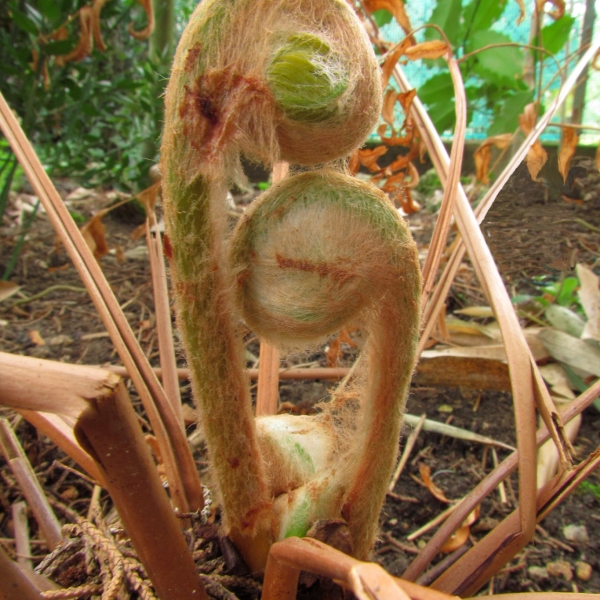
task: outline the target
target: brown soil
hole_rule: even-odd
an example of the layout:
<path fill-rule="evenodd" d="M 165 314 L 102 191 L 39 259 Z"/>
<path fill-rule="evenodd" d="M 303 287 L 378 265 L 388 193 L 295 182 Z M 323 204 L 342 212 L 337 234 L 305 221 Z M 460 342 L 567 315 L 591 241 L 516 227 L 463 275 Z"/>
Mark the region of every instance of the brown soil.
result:
<path fill-rule="evenodd" d="M 22 286 L 19 294 L 0 304 L 0 351 L 81 364 L 119 363 L 118 359 L 87 294 L 72 290 L 83 286 L 60 246 L 45 215 L 37 217 L 11 279 Z M 594 227 L 600 227 L 600 193 L 579 204 L 547 196 L 543 184 L 533 184 L 521 168 L 500 196 L 483 227 L 508 284 L 517 284 L 535 275 L 566 273 L 576 260 L 597 266 L 600 252 L 599 235 L 577 221 L 561 222 L 578 217 Z M 446 506 L 410 477 L 419 475 L 419 463 L 429 466 L 435 482 L 451 500 L 462 497 L 492 469 L 492 457 L 479 445 L 421 432 L 409 463 L 382 511 L 382 539 L 374 555 L 393 575 L 401 575 L 430 532 L 415 542 L 406 541 L 406 536 L 441 512 Z M 541 523 L 534 540 L 490 584 L 495 592 L 546 590 L 600 592 L 600 497 L 588 487 L 577 491 Z M 152 365 L 158 364 L 150 272 L 143 238 L 134 241 L 130 236 L 140 221 L 135 212 L 105 216 L 108 243 L 115 251 L 101 259 L 102 269 Z M 406 410 L 490 436 L 508 444 L 515 444 L 510 394 L 456 389 L 413 388 Z M 61 466 L 77 466 L 25 422 L 16 420 L 16 431 L 49 497 L 86 516 L 93 485 Z M 495 492 L 485 501 L 467 544 L 479 539 L 516 507 L 517 484 L 514 476 L 507 482 L 505 504 Z M 11 505 L 22 497 L 4 460 L 0 458 L 0 543 L 14 557 Z M 282 382 L 280 389 L 281 399 L 309 410 L 314 403 L 326 397 L 331 384 L 323 382 Z M 600 445 L 600 414 L 592 408 L 586 411 L 576 447 L 581 458 Z M 195 527 L 196 550 L 204 550 L 203 561 L 217 559 L 220 554 L 215 527 Z M 8 213 L 1 224 L 0 272 L 4 267 L 17 240 L 16 217 Z M 463 287 L 455 288 L 451 303 L 463 304 L 466 295 L 474 302 L 482 298 L 471 273 L 461 272 Z M 108 203 L 106 194 L 99 192 L 90 197 L 70 201 L 70 208 L 89 218 L 94 210 Z M 82 583 L 82 557 L 77 563 L 62 566 L 62 586 Z M 33 518 L 31 522 L 35 565 L 48 553 Z M 566 525 L 585 525 L 590 541 L 573 543 L 564 536 Z M 422 239 L 430 229 L 432 219 L 424 211 L 409 218 Z M 573 577 L 550 575 L 540 567 L 565 560 L 572 569 Z M 256 597 L 256 588 L 244 590 L 235 577 L 223 584 L 242 597 Z M 585 581 L 575 575 L 580 561 L 592 566 L 591 578 Z M 111 510 L 110 498 L 104 492 L 100 502 L 105 515 Z M 324 353 L 302 358 L 326 366 Z M 64 198 L 75 187 L 68 181 L 58 186 Z M 23 301 L 56 285 L 63 286 L 32 301 Z M 350 360 L 355 352 L 346 346 L 342 362 Z M 179 365 L 184 365 L 181 344 L 176 340 Z M 183 385 L 183 401 L 190 402 L 189 385 Z M 0 408 L 0 415 L 14 419 L 14 413 Z M 198 453 L 199 467 L 205 472 L 206 464 Z M 394 541 L 415 551 L 402 551 Z M 248 346 L 249 352 L 257 352 L 255 343 Z M 589 480 L 599 485 L 596 473 Z M 500 461 L 508 453 L 499 449 Z M 15 209 L 17 198 L 13 198 L 11 209 Z M 59 510 L 59 518 L 69 521 Z"/>

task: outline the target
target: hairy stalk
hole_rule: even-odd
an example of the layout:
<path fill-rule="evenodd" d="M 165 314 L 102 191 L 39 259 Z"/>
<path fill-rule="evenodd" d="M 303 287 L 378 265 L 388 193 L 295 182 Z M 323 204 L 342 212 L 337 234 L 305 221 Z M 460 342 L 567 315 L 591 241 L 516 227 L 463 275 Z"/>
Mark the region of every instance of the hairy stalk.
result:
<path fill-rule="evenodd" d="M 270 165 L 279 160 L 310 166 L 343 158 L 362 143 L 377 121 L 382 101 L 378 64 L 356 16 L 344 0 L 205 0 L 198 6 L 180 42 L 166 96 L 166 121 L 161 155 L 167 232 L 166 243 L 178 305 L 178 317 L 192 377 L 193 388 L 223 504 L 226 527 L 252 569 L 263 568 L 270 543 L 290 535 L 305 535 L 316 519 L 345 517 L 349 522 L 357 556 L 366 557 L 374 538 L 378 515 L 395 458 L 406 389 L 414 363 L 420 277 L 415 248 L 408 231 L 382 192 L 331 168 L 292 177 L 270 190 L 246 215 L 231 241 L 227 234 L 225 194 L 230 181 L 238 176 L 240 153 Z M 351 319 L 359 319 L 370 332 L 368 367 L 361 377 L 368 385 L 344 392 L 317 418 L 273 417 L 253 419 L 238 327 L 242 319 L 273 344 L 295 347 L 322 339 Z"/>

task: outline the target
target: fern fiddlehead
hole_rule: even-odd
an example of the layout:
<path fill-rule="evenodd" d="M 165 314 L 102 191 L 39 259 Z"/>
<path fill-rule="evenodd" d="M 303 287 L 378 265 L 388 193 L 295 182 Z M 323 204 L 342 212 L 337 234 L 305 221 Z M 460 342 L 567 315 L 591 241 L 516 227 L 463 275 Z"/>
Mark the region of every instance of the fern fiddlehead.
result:
<path fill-rule="evenodd" d="M 414 363 L 420 278 L 415 248 L 407 229 L 383 193 L 331 167 L 293 176 L 270 189 L 244 216 L 231 240 L 226 234 L 226 190 L 239 171 L 240 153 L 269 164 L 279 159 L 310 166 L 343 158 L 362 143 L 375 124 L 382 100 L 377 62 L 357 18 L 343 0 L 204 0 L 195 12 L 180 42 L 167 92 L 161 164 L 169 251 L 179 319 L 192 377 L 193 388 L 230 535 L 254 570 L 262 568 L 270 543 L 288 535 L 304 535 L 315 519 L 343 516 L 349 523 L 357 556 L 365 558 L 374 539 L 378 515 L 395 457 L 405 395 Z M 295 347 L 324 338 L 350 319 L 359 319 L 370 333 L 363 387 L 338 399 L 319 416 L 253 418 L 238 329 L 242 316 L 258 333 L 274 343 Z"/>

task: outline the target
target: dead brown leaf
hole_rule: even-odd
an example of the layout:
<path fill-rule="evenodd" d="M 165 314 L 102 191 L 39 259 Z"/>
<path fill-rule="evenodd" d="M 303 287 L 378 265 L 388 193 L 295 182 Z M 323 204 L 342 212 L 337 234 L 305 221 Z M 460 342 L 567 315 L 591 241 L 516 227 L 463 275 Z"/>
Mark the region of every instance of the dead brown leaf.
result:
<path fill-rule="evenodd" d="M 147 26 L 140 30 L 135 30 L 132 23 L 129 26 L 129 32 L 131 36 L 139 40 L 143 40 L 148 39 L 154 30 L 155 22 L 153 6 L 152 0 L 138 0 L 138 2 L 143 8 L 147 16 Z"/>
<path fill-rule="evenodd" d="M 537 0 L 537 8 L 538 12 L 541 12 L 547 2 L 553 5 L 555 9 L 547 13 L 555 20 L 557 20 L 563 16 L 565 12 L 565 4 L 564 0 Z"/>
<path fill-rule="evenodd" d="M 558 168 L 563 178 L 565 182 L 568 173 L 571 160 L 576 150 L 578 142 L 578 134 L 577 130 L 571 127 L 564 127 L 562 130 L 562 139 L 559 151 L 558 160 Z"/>
<path fill-rule="evenodd" d="M 0 302 L 7 299 L 16 293 L 20 289 L 19 285 L 13 282 L 9 281 L 0 281 Z"/>
<path fill-rule="evenodd" d="M 523 0 L 517 0 L 517 3 L 520 11 L 519 16 L 517 19 L 517 25 L 519 25 L 522 23 L 526 16 L 526 11 L 525 7 L 524 2 Z"/>
<path fill-rule="evenodd" d="M 528 135 L 535 126 L 537 121 L 537 111 L 535 103 L 529 103 L 525 108 L 523 113 L 518 118 L 519 125 L 525 135 Z"/>
<path fill-rule="evenodd" d="M 536 141 L 532 146 L 527 155 L 526 162 L 530 175 L 534 181 L 538 181 L 537 176 L 547 160 L 547 154 L 539 141 Z"/>
<path fill-rule="evenodd" d="M 371 13 L 381 9 L 387 10 L 393 14 L 396 20 L 406 34 L 410 33 L 413 29 L 405 9 L 404 2 L 401 0 L 363 0 L 363 5 L 368 12 Z"/>
<path fill-rule="evenodd" d="M 28 337 L 30 338 L 31 342 L 38 346 L 45 346 L 46 344 L 45 340 L 42 337 L 38 330 L 30 330 L 28 333 Z"/>
<path fill-rule="evenodd" d="M 444 553 L 449 553 L 453 552 L 459 548 L 464 545 L 469 538 L 470 532 L 470 526 L 462 526 L 453 534 L 450 537 L 446 542 L 441 548 L 440 551 Z"/>
<path fill-rule="evenodd" d="M 388 123 L 393 131 L 394 121 L 394 107 L 399 94 L 394 89 L 388 89 L 385 93 L 381 113 L 382 117 L 386 123 Z"/>
<path fill-rule="evenodd" d="M 512 136 L 512 134 L 507 133 L 487 138 L 477 149 L 474 153 L 474 157 L 476 168 L 476 176 L 478 180 L 485 184 L 489 184 L 489 165 L 491 158 L 491 147 L 495 146 L 500 149 L 505 149 L 510 143 Z"/>
<path fill-rule="evenodd" d="M 102 221 L 103 214 L 105 213 L 101 212 L 92 217 L 88 222 L 81 227 L 80 231 L 88 246 L 93 253 L 95 258 L 99 260 L 108 253 L 109 249 L 105 238 L 106 228 Z"/>
<path fill-rule="evenodd" d="M 94 18 L 94 13 L 92 7 L 88 6 L 84 6 L 79 11 L 80 35 L 77 45 L 74 50 L 67 54 L 62 56 L 57 56 L 55 60 L 55 64 L 62 65 L 72 61 L 80 61 L 91 53 L 93 46 L 93 37 L 92 33 Z"/>
<path fill-rule="evenodd" d="M 363 149 L 358 151 L 358 158 L 360 163 L 367 168 L 374 173 L 381 169 L 377 163 L 378 158 L 384 155 L 387 151 L 387 147 L 382 145 L 377 147 L 373 149 Z"/>
<path fill-rule="evenodd" d="M 600 171 L 600 144 L 597 149 L 595 157 L 595 162 L 596 166 Z"/>
<path fill-rule="evenodd" d="M 431 478 L 431 471 L 429 466 L 423 463 L 419 463 L 419 471 L 421 476 L 421 480 L 411 474 L 411 476 L 416 482 L 422 485 L 427 488 L 434 497 L 440 501 L 448 504 L 453 502 L 447 498 L 442 490 L 434 484 Z"/>
<path fill-rule="evenodd" d="M 410 60 L 427 59 L 438 59 L 451 54 L 451 50 L 447 44 L 440 40 L 434 40 L 425 42 L 406 48 L 404 53 Z"/>
<path fill-rule="evenodd" d="M 106 51 L 106 46 L 101 35 L 100 22 L 100 14 L 103 7 L 109 0 L 94 0 L 92 7 L 93 14 L 92 27 L 92 31 L 93 39 L 99 51 Z"/>
<path fill-rule="evenodd" d="M 382 67 L 382 87 L 384 90 L 387 86 L 392 73 L 400 57 L 404 54 L 406 49 L 412 45 L 413 41 L 407 37 L 402 40 L 399 44 L 390 51 L 386 58 Z"/>

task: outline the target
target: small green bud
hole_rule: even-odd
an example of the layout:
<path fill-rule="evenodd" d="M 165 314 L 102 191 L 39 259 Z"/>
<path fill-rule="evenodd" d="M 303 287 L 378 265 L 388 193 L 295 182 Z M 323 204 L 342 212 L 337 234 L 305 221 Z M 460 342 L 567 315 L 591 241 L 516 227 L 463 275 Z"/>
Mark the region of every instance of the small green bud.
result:
<path fill-rule="evenodd" d="M 319 122 L 330 118 L 337 110 L 336 101 L 348 86 L 348 71 L 341 58 L 332 51 L 329 45 L 317 36 L 307 33 L 290 35 L 274 54 L 267 68 L 267 79 L 278 105 L 290 119 L 303 122 Z"/>

